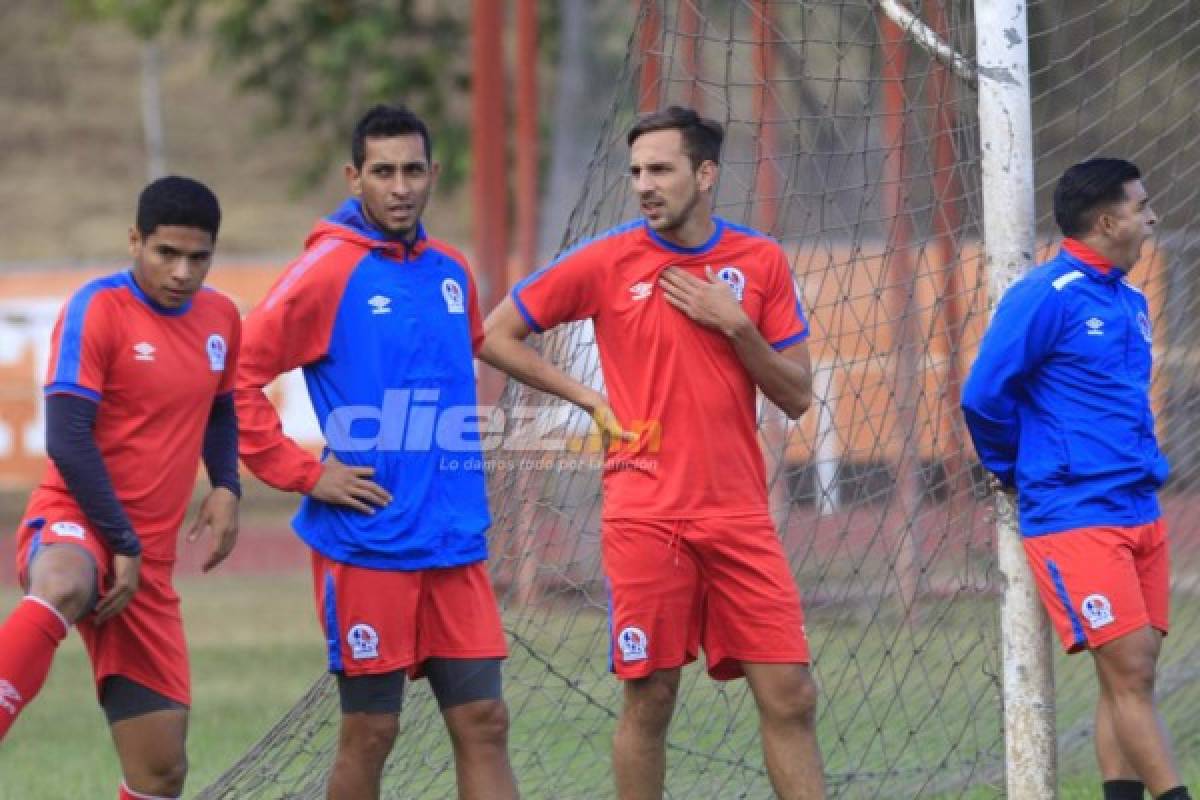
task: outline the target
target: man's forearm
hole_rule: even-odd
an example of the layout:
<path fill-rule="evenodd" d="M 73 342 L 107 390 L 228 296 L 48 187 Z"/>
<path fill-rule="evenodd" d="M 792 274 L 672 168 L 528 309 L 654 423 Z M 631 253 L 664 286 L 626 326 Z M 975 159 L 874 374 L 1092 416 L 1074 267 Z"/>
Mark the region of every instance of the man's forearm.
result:
<path fill-rule="evenodd" d="M 810 369 L 778 352 L 768 343 L 754 325 L 748 320 L 728 335 L 729 339 L 739 359 L 763 394 L 783 411 L 791 419 L 798 419 L 810 407 L 812 378 Z"/>
<path fill-rule="evenodd" d="M 206 427 L 202 450 L 203 459 L 213 488 L 224 487 L 240 498 L 241 494 L 240 476 L 238 470 L 238 448 L 237 419 L 233 395 L 231 393 L 215 398 Z"/>
<path fill-rule="evenodd" d="M 82 512 L 115 554 L 136 557 L 141 551 L 141 544 L 124 509 L 117 496 L 93 433 L 97 409 L 96 402 L 69 394 L 52 394 L 46 398 L 46 449 Z"/>
<path fill-rule="evenodd" d="M 321 475 L 321 463 L 311 454 L 285 435 L 277 412 L 259 386 L 241 386 L 235 391 L 236 411 L 239 425 L 238 442 L 241 459 L 255 476 L 272 487 L 285 491 L 309 493 Z"/>
<path fill-rule="evenodd" d="M 479 353 L 480 359 L 530 387 L 559 397 L 589 412 L 593 411 L 600 397 L 599 393 L 573 378 L 549 362 L 533 349 L 521 341 L 501 335 L 488 337 Z"/>

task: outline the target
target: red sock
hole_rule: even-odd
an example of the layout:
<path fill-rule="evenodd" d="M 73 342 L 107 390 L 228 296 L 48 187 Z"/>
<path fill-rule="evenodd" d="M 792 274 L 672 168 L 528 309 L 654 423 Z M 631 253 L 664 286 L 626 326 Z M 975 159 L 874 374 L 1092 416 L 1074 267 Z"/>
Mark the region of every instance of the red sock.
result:
<path fill-rule="evenodd" d="M 56 648 L 66 636 L 69 629 L 65 620 L 50 604 L 30 596 L 23 599 L 0 627 L 0 741 L 4 737 L 21 711 L 40 690 L 48 674 Z"/>
<path fill-rule="evenodd" d="M 118 800 L 178 800 L 178 798 L 168 798 L 142 794 L 133 792 L 123 781 L 120 786 L 119 791 Z"/>

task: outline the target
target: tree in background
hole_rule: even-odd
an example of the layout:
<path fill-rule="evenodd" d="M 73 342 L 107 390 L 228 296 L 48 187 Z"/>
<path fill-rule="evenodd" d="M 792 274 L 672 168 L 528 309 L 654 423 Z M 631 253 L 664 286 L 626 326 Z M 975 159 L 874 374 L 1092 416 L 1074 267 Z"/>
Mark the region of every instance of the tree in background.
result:
<path fill-rule="evenodd" d="M 152 181 L 166 174 L 166 140 L 161 98 L 161 83 L 162 63 L 159 37 L 170 18 L 180 5 L 179 0 L 69 0 L 69 8 L 76 17 L 85 21 L 110 21 L 123 24 L 139 39 L 141 50 L 141 69 L 140 73 L 142 125 L 146 152 L 147 180 Z"/>
<path fill-rule="evenodd" d="M 414 0 L 184 0 L 191 23 L 213 21 L 214 44 L 219 62 L 234 70 L 240 90 L 266 95 L 274 111 L 266 121 L 269 128 L 298 127 L 313 134 L 311 165 L 299 179 L 299 186 L 313 185 L 340 156 L 345 135 L 364 108 L 374 103 L 402 101 L 428 121 L 436 136 L 444 180 L 455 184 L 465 174 L 467 157 L 464 95 L 468 88 L 469 66 L 465 4 L 418 2 Z"/>

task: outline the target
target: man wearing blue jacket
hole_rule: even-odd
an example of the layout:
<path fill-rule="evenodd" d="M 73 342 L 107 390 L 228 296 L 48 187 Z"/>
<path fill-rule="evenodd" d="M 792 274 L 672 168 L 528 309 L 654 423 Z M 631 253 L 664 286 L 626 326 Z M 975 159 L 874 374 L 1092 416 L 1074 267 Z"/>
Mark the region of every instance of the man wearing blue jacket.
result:
<path fill-rule="evenodd" d="M 404 107 L 376 106 L 356 124 L 346 176 L 353 197 L 311 231 L 303 255 L 290 265 L 245 322 L 236 399 L 241 424 L 241 458 L 258 477 L 274 487 L 306 494 L 292 525 L 313 551 L 314 592 L 328 652 L 329 669 L 337 676 L 342 712 L 338 752 L 328 789 L 330 800 L 376 800 L 384 767 L 396 737 L 405 678 L 428 677 L 453 743 L 460 799 L 510 800 L 518 795 L 507 754 L 508 715 L 501 694 L 501 663 L 507 648 L 486 566 L 489 517 L 478 431 L 473 353 L 484 340 L 475 283 L 462 253 L 427 235 L 420 219 L 438 173 L 425 124 Z M 262 391 L 276 376 L 302 366 L 315 414 L 326 439 L 326 456 L 321 462 L 284 435 L 278 415 Z"/>
<path fill-rule="evenodd" d="M 1095 741 L 1105 800 L 1140 800 L 1146 788 L 1159 800 L 1188 800 L 1153 695 L 1157 660 L 1168 625 L 1169 575 L 1168 544 L 1156 493 L 1167 477 L 1168 465 L 1158 448 L 1150 397 L 1153 332 L 1146 297 L 1126 279 L 1156 221 L 1137 167 L 1128 161 L 1103 158 L 1077 164 L 1063 173 L 1054 193 L 1055 218 L 1065 238 L 1059 254 L 1012 285 L 998 305 L 965 386 L 961 405 L 981 462 L 1008 491 L 1015 491 L 1024 546 L 1043 602 L 1068 653 L 1091 650 L 1099 682 Z"/>

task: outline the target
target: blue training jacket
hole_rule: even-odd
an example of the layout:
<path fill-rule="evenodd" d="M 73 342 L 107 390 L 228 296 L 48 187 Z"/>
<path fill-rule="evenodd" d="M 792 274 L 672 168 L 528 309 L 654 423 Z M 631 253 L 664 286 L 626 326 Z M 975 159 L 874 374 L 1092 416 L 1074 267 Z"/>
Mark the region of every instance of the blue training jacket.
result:
<path fill-rule="evenodd" d="M 243 460 L 261 479 L 279 488 L 309 493 L 320 475 L 321 463 L 282 434 L 277 416 L 261 389 L 278 375 L 302 366 L 312 406 L 330 452 L 346 464 L 374 467 L 374 480 L 392 493 L 392 502 L 370 514 L 304 497 L 292 525 L 306 543 L 332 560 L 371 568 L 410 570 L 459 566 L 487 559 L 486 530 L 490 524 L 480 438 L 473 356 L 483 337 L 475 285 L 466 261 L 458 251 L 419 230 L 412 245 L 387 240 L 365 220 L 359 201 L 351 198 L 310 233 L 304 254 L 291 265 L 245 321 L 237 396 Z"/>
<path fill-rule="evenodd" d="M 962 409 L 980 461 L 1006 486 L 1017 488 L 1021 533 L 1032 536 L 1095 525 L 1136 525 L 1154 521 L 1161 514 L 1156 494 L 1168 475 L 1168 464 L 1158 447 L 1149 394 L 1152 360 L 1152 330 L 1146 298 L 1117 268 L 1105 273 L 1062 249 L 1056 257 L 1032 270 L 1007 291 L 997 308 L 963 390 Z"/>

